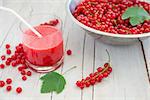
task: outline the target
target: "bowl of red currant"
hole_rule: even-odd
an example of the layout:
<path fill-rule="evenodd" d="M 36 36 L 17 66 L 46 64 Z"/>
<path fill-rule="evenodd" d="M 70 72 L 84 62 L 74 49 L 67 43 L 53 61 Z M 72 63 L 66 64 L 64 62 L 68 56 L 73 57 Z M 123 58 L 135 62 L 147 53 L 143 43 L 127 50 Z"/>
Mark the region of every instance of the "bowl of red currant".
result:
<path fill-rule="evenodd" d="M 150 36 L 150 0 L 144 0 L 146 1 L 140 0 L 69 0 L 68 2 L 67 9 L 70 16 L 74 23 L 88 32 L 85 32 L 93 36 L 106 43 L 115 44 L 131 44 L 147 38 Z"/>

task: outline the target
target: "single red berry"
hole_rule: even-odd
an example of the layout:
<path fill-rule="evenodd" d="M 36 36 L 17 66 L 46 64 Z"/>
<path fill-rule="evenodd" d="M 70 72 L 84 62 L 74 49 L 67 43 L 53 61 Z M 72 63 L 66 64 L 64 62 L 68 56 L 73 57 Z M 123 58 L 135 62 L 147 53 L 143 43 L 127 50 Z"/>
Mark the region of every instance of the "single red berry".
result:
<path fill-rule="evenodd" d="M 0 64 L 0 68 L 3 69 L 5 68 L 5 65 L 4 64 Z"/>
<path fill-rule="evenodd" d="M 12 79 L 11 78 L 7 78 L 6 81 L 7 84 L 11 84 L 12 83 Z"/>
<path fill-rule="evenodd" d="M 25 60 L 23 59 L 19 62 L 21 62 L 21 64 L 25 64 Z"/>
<path fill-rule="evenodd" d="M 49 21 L 48 25 L 55 26 L 59 23 L 59 20 L 58 19 L 54 19 L 54 20 Z"/>
<path fill-rule="evenodd" d="M 81 82 L 82 81 L 77 81 L 76 84 L 79 88 L 82 84 L 81 83 Z"/>
<path fill-rule="evenodd" d="M 102 78 L 101 77 L 97 77 L 96 80 L 97 82 L 101 82 Z"/>
<path fill-rule="evenodd" d="M 96 69 L 98 70 L 96 71 L 100 72 L 104 69 L 101 67 L 100 67 Z"/>
<path fill-rule="evenodd" d="M 27 65 L 23 65 L 22 67 L 23 69 L 27 69 L 29 67 Z"/>
<path fill-rule="evenodd" d="M 7 61 L 11 62 L 12 60 L 12 58 L 7 58 Z"/>
<path fill-rule="evenodd" d="M 10 61 L 6 61 L 5 63 L 8 67 L 10 65 Z"/>
<path fill-rule="evenodd" d="M 81 84 L 80 89 L 84 89 L 84 85 L 82 85 Z"/>
<path fill-rule="evenodd" d="M 93 76 L 94 78 L 94 74 L 92 73 L 88 75 L 92 78 Z"/>
<path fill-rule="evenodd" d="M 96 83 L 95 79 L 91 79 L 90 81 L 91 85 L 94 85 Z"/>
<path fill-rule="evenodd" d="M 88 87 L 91 85 L 90 82 L 86 82 L 85 84 L 87 88 Z"/>
<path fill-rule="evenodd" d="M 23 47 L 23 44 L 20 43 L 19 46 L 22 47 Z"/>
<path fill-rule="evenodd" d="M 24 69 L 22 67 L 18 67 L 18 71 L 22 71 Z"/>
<path fill-rule="evenodd" d="M 16 59 L 16 64 L 20 64 L 21 63 L 21 59 Z"/>
<path fill-rule="evenodd" d="M 11 91 L 12 87 L 11 86 L 7 86 L 6 89 L 7 91 Z"/>
<path fill-rule="evenodd" d="M 111 72 L 112 71 L 107 70 L 108 76 Z"/>
<path fill-rule="evenodd" d="M 67 55 L 72 55 L 72 51 L 71 50 L 67 50 Z"/>
<path fill-rule="evenodd" d="M 17 93 L 21 93 L 22 92 L 22 88 L 21 87 L 17 87 L 16 90 Z"/>
<path fill-rule="evenodd" d="M 100 73 L 98 72 L 95 72 L 93 73 L 95 77 L 97 75 Z"/>
<path fill-rule="evenodd" d="M 22 80 L 24 81 L 28 79 L 27 78 L 26 76 L 22 76 Z"/>
<path fill-rule="evenodd" d="M 17 56 L 13 55 L 11 57 L 12 60 L 16 60 L 17 58 Z"/>
<path fill-rule="evenodd" d="M 1 60 L 5 60 L 6 58 L 5 54 L 4 56 L 3 54 L 1 57 Z"/>
<path fill-rule="evenodd" d="M 0 81 L 0 87 L 4 87 L 5 83 L 4 81 Z"/>
<path fill-rule="evenodd" d="M 108 77 L 108 73 L 106 72 L 104 72 L 103 75 L 105 78 Z"/>
<path fill-rule="evenodd" d="M 104 77 L 103 74 L 100 74 L 98 77 L 101 79 L 105 78 Z"/>
<path fill-rule="evenodd" d="M 32 75 L 31 71 L 27 71 L 26 75 L 27 73 L 27 76 L 31 76 Z"/>
<path fill-rule="evenodd" d="M 11 54 L 11 50 L 9 49 L 7 49 L 6 52 L 9 56 Z"/>
<path fill-rule="evenodd" d="M 90 77 L 86 77 L 85 81 L 86 80 L 87 81 L 91 79 Z"/>
<path fill-rule="evenodd" d="M 6 49 L 9 49 L 10 48 L 10 44 L 6 44 L 5 48 L 6 46 Z"/>
<path fill-rule="evenodd" d="M 108 71 L 112 72 L 112 68 L 110 67 L 109 66 Z"/>
<path fill-rule="evenodd" d="M 12 65 L 12 67 L 16 67 L 16 65 L 17 65 L 15 61 L 11 63 Z"/>
<path fill-rule="evenodd" d="M 25 69 L 24 71 L 23 69 L 21 72 L 22 75 L 25 75 L 26 73 Z"/>
<path fill-rule="evenodd" d="M 107 67 L 109 67 L 109 63 L 105 63 L 104 65 L 105 69 Z"/>

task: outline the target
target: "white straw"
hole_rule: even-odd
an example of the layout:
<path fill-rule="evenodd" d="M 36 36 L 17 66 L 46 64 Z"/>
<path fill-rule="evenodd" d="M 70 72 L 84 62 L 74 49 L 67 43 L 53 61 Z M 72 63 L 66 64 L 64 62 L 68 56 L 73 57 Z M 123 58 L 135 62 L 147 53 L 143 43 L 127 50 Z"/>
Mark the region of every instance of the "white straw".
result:
<path fill-rule="evenodd" d="M 15 16 L 16 14 L 16 18 L 17 17 L 25 24 L 29 27 L 32 31 L 33 32 L 39 37 L 41 38 L 43 36 L 37 31 L 29 24 L 18 14 L 13 10 L 9 8 L 4 7 L 0 7 L 1 10 L 3 10 L 13 13 Z"/>

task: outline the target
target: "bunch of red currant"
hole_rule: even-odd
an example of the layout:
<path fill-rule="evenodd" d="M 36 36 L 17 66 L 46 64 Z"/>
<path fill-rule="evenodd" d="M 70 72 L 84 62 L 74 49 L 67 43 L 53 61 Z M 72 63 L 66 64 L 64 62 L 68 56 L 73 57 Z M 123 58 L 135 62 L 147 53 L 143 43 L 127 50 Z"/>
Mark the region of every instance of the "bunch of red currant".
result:
<path fill-rule="evenodd" d="M 149 3 L 137 0 L 85 0 L 78 5 L 73 13 L 74 17 L 79 21 L 85 25 L 87 26 L 95 29 L 98 30 L 115 34 L 139 34 L 146 33 L 150 32 L 150 20 L 145 21 L 143 24 L 138 24 L 140 25 L 134 26 L 134 27 L 130 24 L 129 19 L 125 20 L 122 19 L 122 15 L 128 7 L 135 6 L 143 7 L 150 15 L 150 5 Z"/>
<path fill-rule="evenodd" d="M 98 67 L 96 72 L 88 74 L 90 75 L 84 79 L 80 80 L 82 81 L 77 81 L 76 83 L 77 87 L 80 87 L 78 88 L 83 89 L 85 87 L 90 87 L 88 86 L 93 85 L 102 81 L 102 79 L 107 78 L 110 74 L 112 71 L 112 67 L 110 65 L 110 55 L 108 51 L 106 50 L 107 53 L 109 58 L 108 63 L 105 63 L 103 69 L 102 67 Z"/>
<path fill-rule="evenodd" d="M 108 75 L 112 72 L 112 68 L 111 68 L 109 63 L 105 63 L 104 66 L 104 68 L 101 67 L 97 68 L 97 71 L 93 73 L 89 74 L 89 76 L 84 79 L 80 80 L 82 81 L 77 81 L 76 84 L 79 88 L 83 89 L 85 87 L 90 87 L 88 86 L 93 85 L 97 82 L 98 83 L 102 81 L 102 79 L 108 77 Z"/>

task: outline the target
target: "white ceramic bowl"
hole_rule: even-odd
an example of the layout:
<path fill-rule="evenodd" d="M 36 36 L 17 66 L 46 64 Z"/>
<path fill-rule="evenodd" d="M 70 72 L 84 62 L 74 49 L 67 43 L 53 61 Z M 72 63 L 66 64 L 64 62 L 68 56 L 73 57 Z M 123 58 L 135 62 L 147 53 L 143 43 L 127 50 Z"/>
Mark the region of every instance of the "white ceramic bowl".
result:
<path fill-rule="evenodd" d="M 100 39 L 102 41 L 106 43 L 113 44 L 121 44 L 119 45 L 127 44 L 131 44 L 136 42 L 142 39 L 145 39 L 149 37 L 150 36 L 150 32 L 148 33 L 139 34 L 135 35 L 129 35 L 113 34 L 109 33 L 96 30 L 85 25 L 78 21 L 72 14 L 72 11 L 73 13 L 75 9 L 78 4 L 82 1 L 84 0 L 69 0 L 67 4 L 67 11 L 69 14 L 69 15 L 73 21 L 74 22 L 79 26 L 83 28 L 83 29 L 87 31 L 87 33 L 95 37 Z M 147 0 L 147 2 L 150 2 L 150 0 Z"/>

